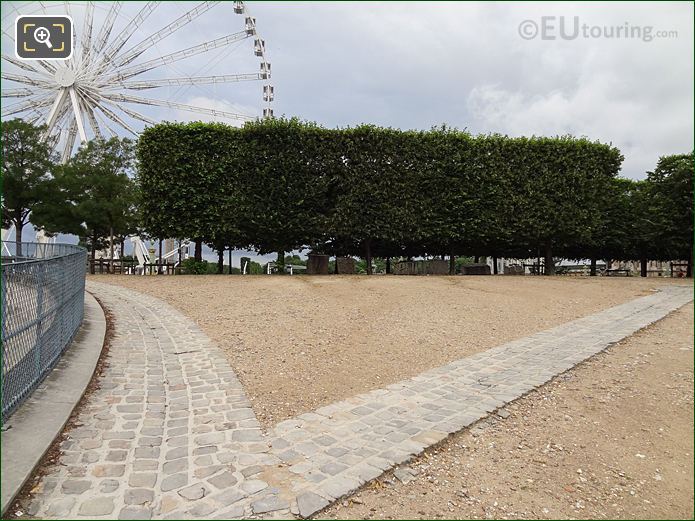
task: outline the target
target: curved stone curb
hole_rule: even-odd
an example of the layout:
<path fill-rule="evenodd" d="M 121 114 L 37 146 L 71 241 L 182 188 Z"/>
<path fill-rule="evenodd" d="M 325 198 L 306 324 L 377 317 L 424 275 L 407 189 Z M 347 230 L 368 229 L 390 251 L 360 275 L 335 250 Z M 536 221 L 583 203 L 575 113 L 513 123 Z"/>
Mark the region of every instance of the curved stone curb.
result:
<path fill-rule="evenodd" d="M 61 432 L 84 393 L 93 375 L 103 347 L 106 328 L 106 323 L 103 311 L 94 297 L 86 292 L 83 323 L 69 346 L 62 355 L 56 366 L 41 384 L 10 418 L 4 426 L 1 434 L 2 454 L 2 514 L 4 514 L 55 439 Z"/>
<path fill-rule="evenodd" d="M 623 338 L 657 320 L 693 299 L 690 288 L 668 287 L 662 291 L 425 372 L 413 378 L 317 409 L 278 424 L 264 435 L 241 386 L 223 353 L 192 321 L 158 299 L 120 287 L 92 282 L 88 284 L 115 316 L 115 333 L 111 343 L 106 373 L 78 419 L 83 424 L 70 432 L 60 462 L 43 480 L 29 513 L 41 517 L 149 519 L 298 517 L 308 517 L 396 465 L 403 462 Z"/>

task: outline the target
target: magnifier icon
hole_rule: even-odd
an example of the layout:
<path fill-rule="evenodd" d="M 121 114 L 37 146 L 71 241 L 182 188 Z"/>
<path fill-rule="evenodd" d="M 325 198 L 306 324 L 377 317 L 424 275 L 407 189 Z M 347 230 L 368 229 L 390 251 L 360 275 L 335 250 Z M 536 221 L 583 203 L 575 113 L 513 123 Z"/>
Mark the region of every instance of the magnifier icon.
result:
<path fill-rule="evenodd" d="M 52 46 L 50 40 L 50 33 L 45 27 L 39 26 L 34 32 L 34 37 L 37 42 L 45 44 L 50 50 Z"/>

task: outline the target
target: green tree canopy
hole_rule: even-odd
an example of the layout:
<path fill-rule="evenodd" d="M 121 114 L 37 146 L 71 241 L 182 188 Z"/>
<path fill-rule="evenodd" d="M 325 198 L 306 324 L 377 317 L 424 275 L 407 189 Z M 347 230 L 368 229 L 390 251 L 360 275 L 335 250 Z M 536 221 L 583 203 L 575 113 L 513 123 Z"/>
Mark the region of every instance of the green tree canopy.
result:
<path fill-rule="evenodd" d="M 3 227 L 15 226 L 16 255 L 21 256 L 21 245 L 23 228 L 29 221 L 31 213 L 36 206 L 52 194 L 46 187 L 55 166 L 51 140 L 45 138 L 46 127 L 33 125 L 20 119 L 2 122 L 2 215 Z"/>
<path fill-rule="evenodd" d="M 53 179 L 49 183 L 52 196 L 37 206 L 31 221 L 53 233 L 66 233 L 78 235 L 91 247 L 93 257 L 96 250 L 108 244 L 113 258 L 114 236 L 128 234 L 135 230 L 137 190 L 133 177 L 134 169 L 134 144 L 128 139 L 111 138 L 107 141 L 93 140 L 83 145 L 67 163 L 56 168 Z"/>

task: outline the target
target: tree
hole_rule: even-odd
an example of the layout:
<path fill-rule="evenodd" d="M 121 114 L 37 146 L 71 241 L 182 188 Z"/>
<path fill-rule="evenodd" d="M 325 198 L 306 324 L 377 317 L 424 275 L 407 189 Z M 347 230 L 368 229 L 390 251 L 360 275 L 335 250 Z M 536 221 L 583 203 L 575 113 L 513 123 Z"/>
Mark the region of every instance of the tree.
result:
<path fill-rule="evenodd" d="M 510 250 L 526 246 L 528 252 L 536 250 L 545 257 L 545 275 L 554 275 L 553 249 L 561 250 L 574 243 L 588 243 L 600 227 L 600 209 L 601 195 L 618 173 L 623 158 L 618 149 L 611 146 L 587 140 L 566 136 L 558 138 L 517 138 L 510 141 L 515 146 L 508 150 L 501 159 L 512 164 L 513 190 L 508 196 L 516 199 L 513 226 L 513 243 Z"/>
<path fill-rule="evenodd" d="M 230 238 L 226 232 L 239 230 L 239 192 L 241 187 L 237 180 L 240 140 L 240 129 L 219 123 L 195 123 L 162 123 L 145 129 L 138 140 L 137 157 L 139 162 L 138 181 L 142 196 L 141 203 L 144 227 L 151 236 L 162 238 L 171 237 L 192 239 L 195 243 L 195 260 L 202 261 L 202 242 L 213 243 Z M 243 242 L 240 235 L 235 235 L 235 241 Z"/>
<path fill-rule="evenodd" d="M 3 184 L 2 203 L 2 215 L 3 227 L 15 226 L 16 255 L 21 257 L 22 251 L 21 245 L 23 228 L 28 223 L 32 210 L 42 201 L 51 195 L 51 191 L 46 189 L 54 164 L 51 141 L 45 138 L 46 127 L 33 125 L 20 119 L 15 119 L 2 123 L 2 180 Z"/>
<path fill-rule="evenodd" d="M 43 204 L 38 205 L 32 220 L 51 233 L 70 233 L 80 236 L 90 248 L 93 260 L 96 250 L 108 244 L 111 258 L 113 258 L 116 235 L 124 235 L 133 230 L 136 217 L 136 187 L 132 177 L 134 169 L 134 145 L 129 139 L 112 138 L 107 141 L 94 140 L 83 145 L 68 163 L 57 168 L 49 186 L 54 195 Z"/>
<path fill-rule="evenodd" d="M 405 244 L 408 238 L 417 236 L 415 212 L 417 203 L 416 186 L 413 182 L 416 162 L 418 132 L 405 133 L 395 129 L 378 127 L 370 125 L 364 125 L 339 132 L 340 155 L 342 164 L 332 179 L 332 191 L 336 194 L 330 219 L 329 234 L 339 244 L 358 244 L 358 252 L 366 261 L 366 273 L 372 275 L 372 255 L 377 251 L 386 256 L 392 255 L 395 249 Z"/>
<path fill-rule="evenodd" d="M 684 259 L 688 261 L 687 276 L 692 277 L 693 251 L 693 187 L 694 153 L 675 155 L 661 157 L 654 171 L 647 173 L 647 180 L 652 203 L 653 233 L 658 236 L 660 246 L 657 258 L 664 260 Z"/>
<path fill-rule="evenodd" d="M 316 125 L 294 119 L 271 119 L 246 124 L 241 132 L 243 142 L 239 164 L 238 181 L 241 188 L 241 203 L 238 209 L 242 217 L 241 227 L 250 244 L 261 254 L 277 252 L 277 263 L 282 274 L 283 270 L 285 253 L 303 247 L 317 245 L 325 232 L 326 217 L 331 207 L 331 199 L 328 192 L 330 175 L 339 156 L 332 153 L 332 134 Z"/>

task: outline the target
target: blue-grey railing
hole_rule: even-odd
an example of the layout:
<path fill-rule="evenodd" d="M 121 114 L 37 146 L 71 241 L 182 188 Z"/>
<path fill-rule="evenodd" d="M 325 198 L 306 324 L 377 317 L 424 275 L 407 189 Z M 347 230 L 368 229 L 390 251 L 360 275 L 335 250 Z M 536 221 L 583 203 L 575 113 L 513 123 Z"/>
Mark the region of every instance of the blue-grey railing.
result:
<path fill-rule="evenodd" d="M 18 252 L 16 243 L 5 242 L 2 246 L 1 273 L 2 297 L 2 422 L 6 419 L 41 382 L 54 366 L 75 335 L 83 319 L 86 264 L 86 250 L 75 245 L 61 244 L 20 243 Z"/>

